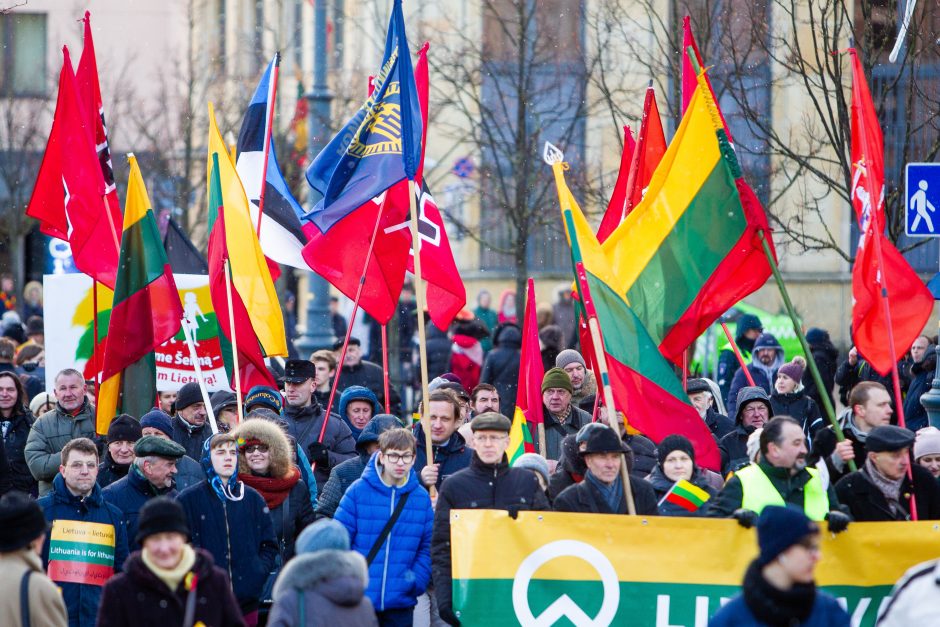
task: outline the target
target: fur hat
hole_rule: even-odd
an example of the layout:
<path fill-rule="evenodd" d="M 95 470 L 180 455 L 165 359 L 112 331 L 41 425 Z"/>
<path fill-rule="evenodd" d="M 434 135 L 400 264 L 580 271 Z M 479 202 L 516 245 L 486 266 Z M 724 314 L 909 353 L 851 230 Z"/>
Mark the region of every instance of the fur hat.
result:
<path fill-rule="evenodd" d="M 514 468 L 524 468 L 537 473 L 543 478 L 547 485 L 549 481 L 549 473 L 548 464 L 545 458 L 536 453 L 525 453 L 516 460 L 513 465 Z"/>
<path fill-rule="evenodd" d="M 290 443 L 284 431 L 273 422 L 260 418 L 250 418 L 240 423 L 233 432 L 238 442 L 239 454 L 239 467 L 246 472 L 248 468 L 243 448 L 247 442 L 256 441 L 268 446 L 270 457 L 270 476 L 277 478 L 285 477 L 291 472 L 293 455 Z"/>

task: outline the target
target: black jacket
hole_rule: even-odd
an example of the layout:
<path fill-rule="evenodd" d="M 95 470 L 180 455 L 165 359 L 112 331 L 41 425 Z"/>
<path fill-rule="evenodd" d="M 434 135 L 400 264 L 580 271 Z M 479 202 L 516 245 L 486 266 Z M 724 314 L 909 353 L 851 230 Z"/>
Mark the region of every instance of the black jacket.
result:
<path fill-rule="evenodd" d="M 454 509 L 500 509 L 509 511 L 534 510 L 550 510 L 548 501 L 538 482 L 535 473 L 521 468 L 510 468 L 506 456 L 497 464 L 485 464 L 474 451 L 469 467 L 454 474 L 442 484 L 437 501 L 431 551 L 434 588 L 440 611 L 450 610 L 452 606 L 451 589 L 451 554 L 450 511 Z"/>
<path fill-rule="evenodd" d="M 599 491 L 588 478 L 563 490 L 554 500 L 553 507 L 555 511 L 603 514 L 626 514 L 628 510 L 625 497 L 621 496 L 618 511 L 612 511 Z M 657 501 L 652 486 L 646 481 L 637 479 L 631 476 L 630 481 L 637 515 L 658 515 Z"/>
<path fill-rule="evenodd" d="M 632 449 L 632 462 L 630 466 L 631 472 L 639 476 L 644 477 L 648 476 L 658 464 L 657 451 L 656 446 L 650 439 L 645 436 L 638 434 L 633 435 L 625 434 L 622 439 Z"/>
<path fill-rule="evenodd" d="M 98 468 L 98 474 L 96 481 L 101 488 L 105 488 L 119 480 L 126 477 L 130 468 L 130 464 L 117 464 L 112 458 L 109 451 L 106 449 L 104 457 Z"/>
<path fill-rule="evenodd" d="M 486 356 L 481 373 L 480 382 L 490 384 L 497 388 L 500 401 L 500 413 L 507 416 L 513 415 L 516 400 L 522 337 L 519 327 L 511 323 L 505 323 L 498 326 L 493 333 L 494 347 Z"/>
<path fill-rule="evenodd" d="M 919 363 L 911 363 L 909 368 L 910 384 L 903 404 L 906 427 L 915 432 L 929 425 L 927 413 L 920 401 L 921 396 L 930 390 L 936 367 L 936 346 L 930 345 L 927 349 L 923 360 Z"/>
<path fill-rule="evenodd" d="M 137 551 L 140 547 L 136 540 L 140 510 L 147 501 L 157 496 L 164 496 L 175 498 L 177 494 L 176 490 L 172 488 L 157 489 L 145 478 L 141 472 L 132 470 L 122 478 L 102 489 L 102 498 L 119 509 L 122 513 L 128 538 L 128 547 L 130 551 Z"/>
<path fill-rule="evenodd" d="M 801 390 L 781 395 L 775 390 L 771 396 L 771 403 L 773 411 L 773 416 L 790 416 L 800 423 L 807 441 L 807 448 L 811 447 L 812 440 L 815 435 L 824 425 L 824 419 L 817 404 L 805 394 L 805 390 Z"/>
<path fill-rule="evenodd" d="M 719 413 L 714 408 L 709 407 L 704 418 L 705 422 L 715 439 L 719 441 L 726 435 L 734 431 L 735 427 L 734 421 L 727 416 Z"/>
<path fill-rule="evenodd" d="M 205 441 L 212 433 L 208 420 L 200 427 L 192 428 L 178 415 L 172 418 L 173 432 L 172 439 L 186 449 L 186 455 L 195 460 L 200 460 L 203 455 L 203 445 Z"/>
<path fill-rule="evenodd" d="M 322 443 L 329 449 L 329 467 L 324 468 L 320 465 L 316 466 L 315 475 L 318 492 L 322 490 L 332 468 L 342 462 L 356 455 L 355 440 L 348 426 L 337 414 L 331 412 Z M 318 442 L 324 419 L 324 411 L 317 403 L 302 407 L 285 407 L 284 416 L 288 425 L 287 432 L 302 449 L 309 455 L 311 444 Z"/>
<path fill-rule="evenodd" d="M 368 388 L 377 396 L 383 395 L 384 391 L 384 372 L 381 366 L 375 363 L 362 359 L 360 363 L 354 366 L 343 366 L 337 387 L 335 403 L 337 402 L 342 391 L 349 387 L 356 385 L 362 386 Z"/>
<path fill-rule="evenodd" d="M 849 394 L 852 388 L 860 382 L 869 381 L 881 383 L 891 394 L 893 407 L 894 399 L 892 391 L 893 389 L 892 374 L 880 375 L 859 355 L 855 366 L 850 365 L 847 359 L 842 362 L 837 369 L 834 380 L 840 387 L 839 395 L 843 405 L 847 405 Z M 903 364 L 899 363 L 900 384 L 902 391 L 906 390 L 909 382 L 907 378 L 907 369 L 903 367 Z"/>
<path fill-rule="evenodd" d="M 903 514 L 893 515 L 883 494 L 867 477 L 861 470 L 849 474 L 838 481 L 835 488 L 841 503 L 849 508 L 854 519 L 860 522 L 889 521 L 901 521 L 910 519 L 911 480 L 906 476 L 902 481 L 900 492 L 900 504 L 904 511 Z M 911 467 L 913 478 L 913 490 L 919 520 L 940 520 L 940 483 L 924 468 L 916 464 Z"/>
<path fill-rule="evenodd" d="M 824 393 L 828 398 L 831 405 L 835 407 L 832 393 L 834 388 L 836 371 L 838 367 L 838 349 L 827 339 L 824 341 L 810 346 L 813 359 L 816 365 L 825 388 Z M 810 369 L 805 368 L 802 381 L 806 395 L 812 399 L 821 410 L 824 406 L 821 395 L 812 376 Z"/>
<path fill-rule="evenodd" d="M 446 332 L 439 329 L 432 323 L 426 327 L 426 351 L 428 362 L 428 376 L 430 380 L 450 371 L 450 361 L 452 345 L 451 339 L 447 336 Z"/>
<path fill-rule="evenodd" d="M 11 474 L 12 488 L 30 494 L 35 497 L 38 493 L 38 484 L 29 469 L 25 457 L 25 446 L 34 418 L 27 410 L 18 412 L 11 417 L 11 424 L 3 441 L 5 451 Z"/>
<path fill-rule="evenodd" d="M 722 438 L 719 442 L 719 449 L 721 460 L 721 471 L 723 476 L 740 468 L 750 463 L 747 453 L 747 441 L 751 433 L 755 430 L 754 427 L 746 426 L 739 424 L 733 431 Z"/>
<path fill-rule="evenodd" d="M 559 460 L 561 456 L 561 442 L 567 435 L 576 435 L 581 428 L 592 421 L 592 416 L 580 408 L 573 402 L 569 405 L 570 413 L 563 424 L 543 405 L 546 459 Z M 536 452 L 540 450 L 541 445 L 537 430 L 531 429 Z"/>

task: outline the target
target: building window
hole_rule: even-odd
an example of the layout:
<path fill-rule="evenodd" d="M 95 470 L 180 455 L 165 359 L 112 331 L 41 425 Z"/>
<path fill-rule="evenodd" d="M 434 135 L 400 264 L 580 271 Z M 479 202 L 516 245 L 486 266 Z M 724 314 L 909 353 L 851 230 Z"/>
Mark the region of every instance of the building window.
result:
<path fill-rule="evenodd" d="M 2 65 L 0 65 L 0 91 L 5 96 L 32 97 L 41 97 L 46 95 L 47 83 L 47 18 L 46 14 L 30 13 L 9 13 L 0 15 L 0 41 L 2 53 Z"/>

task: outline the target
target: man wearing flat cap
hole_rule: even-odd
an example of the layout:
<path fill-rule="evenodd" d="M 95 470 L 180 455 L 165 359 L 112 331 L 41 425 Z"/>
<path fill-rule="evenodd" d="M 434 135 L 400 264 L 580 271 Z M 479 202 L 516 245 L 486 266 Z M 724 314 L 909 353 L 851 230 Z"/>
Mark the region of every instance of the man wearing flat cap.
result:
<path fill-rule="evenodd" d="M 706 379 L 700 378 L 689 378 L 686 385 L 686 392 L 690 402 L 695 408 L 700 416 L 705 422 L 713 436 L 718 440 L 735 430 L 735 424 L 729 417 L 718 412 L 714 406 L 714 395 L 711 387 Z"/>
<path fill-rule="evenodd" d="M 322 491 L 333 467 L 346 460 L 356 456 L 355 440 L 349 428 L 339 415 L 331 412 L 322 440 L 320 436 L 325 421 L 325 409 L 320 406 L 313 396 L 316 372 L 314 364 L 306 360 L 288 360 L 285 365 L 284 392 L 286 403 L 284 409 L 284 417 L 288 425 L 288 434 L 293 437 L 298 447 L 303 449 L 312 464 L 316 464 L 315 477 L 318 492 Z"/>
<path fill-rule="evenodd" d="M 918 465 L 911 465 L 910 450 L 914 443 L 915 435 L 911 430 L 891 425 L 877 426 L 869 432 L 866 441 L 866 455 L 863 466 L 857 471 L 850 473 L 837 482 L 836 489 L 840 502 L 849 507 L 854 518 L 858 521 L 902 521 L 911 519 L 911 496 L 914 496 L 918 520 L 940 520 L 940 486 L 928 470 Z M 908 470 L 912 475 L 913 481 L 908 476 Z"/>
<path fill-rule="evenodd" d="M 534 473 L 522 468 L 511 468 L 505 453 L 509 445 L 510 419 L 496 412 L 486 412 L 475 417 L 471 423 L 475 445 L 469 467 L 459 471 L 444 480 L 436 505 L 434 531 L 431 549 L 434 590 L 440 617 L 450 625 L 460 625 L 460 620 L 452 610 L 452 579 L 450 516 L 451 509 L 500 509 L 509 511 L 514 518 L 520 510 L 550 510 L 548 501 Z"/>
<path fill-rule="evenodd" d="M 102 493 L 103 499 L 119 508 L 123 513 L 128 536 L 129 551 L 136 551 L 139 547 L 136 540 L 139 512 L 147 501 L 157 496 L 167 496 L 174 497 L 177 493 L 174 484 L 177 463 L 185 454 L 185 449 L 175 441 L 151 435 L 143 437 L 136 442 L 134 448 L 135 458 L 126 476 L 105 488 Z"/>

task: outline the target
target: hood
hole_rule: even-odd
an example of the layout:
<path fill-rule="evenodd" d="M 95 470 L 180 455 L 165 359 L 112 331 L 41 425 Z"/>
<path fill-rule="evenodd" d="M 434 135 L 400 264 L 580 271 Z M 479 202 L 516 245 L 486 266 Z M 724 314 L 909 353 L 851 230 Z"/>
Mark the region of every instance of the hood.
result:
<path fill-rule="evenodd" d="M 334 603 L 344 606 L 355 606 L 362 600 L 368 581 L 368 569 L 364 557 L 352 551 L 324 550 L 297 555 L 289 561 L 277 578 L 273 591 L 274 599 L 278 598 L 290 590 L 313 590 L 323 595 Z"/>
<path fill-rule="evenodd" d="M 270 475 L 277 478 L 284 477 L 290 473 L 293 465 L 293 450 L 286 434 L 276 423 L 260 418 L 249 418 L 238 425 L 233 434 L 237 439 L 239 448 L 238 465 L 247 472 L 247 465 L 243 447 L 246 442 L 253 440 L 257 440 L 269 447 L 270 459 Z"/>
<path fill-rule="evenodd" d="M 346 421 L 346 410 L 349 402 L 356 400 L 364 401 L 370 403 L 374 415 L 379 405 L 376 395 L 369 389 L 363 386 L 354 385 L 345 389 L 342 393 L 340 398 L 338 412 L 341 417 Z"/>
<path fill-rule="evenodd" d="M 768 407 L 769 417 L 773 417 L 773 410 L 770 398 L 764 389 L 758 386 L 747 386 L 740 389 L 738 393 L 737 400 L 735 422 L 740 425 L 744 406 L 750 402 L 757 400 L 761 401 Z"/>
<path fill-rule="evenodd" d="M 561 443 L 560 465 L 570 474 L 576 474 L 582 476 L 586 473 L 586 465 L 582 457 L 579 453 L 579 447 L 576 440 L 576 436 L 572 434 L 564 437 Z"/>
<path fill-rule="evenodd" d="M 762 330 L 763 326 L 758 316 L 751 314 L 743 314 L 738 320 L 736 326 L 736 340 L 739 344 L 747 331 L 754 330 Z"/>
<path fill-rule="evenodd" d="M 389 414 L 376 414 L 367 424 L 358 438 L 356 444 L 357 449 L 361 454 L 369 443 L 377 443 L 380 435 L 385 431 L 395 428 L 399 428 L 404 427 L 396 416 Z"/>
<path fill-rule="evenodd" d="M 781 354 L 782 354 L 783 350 L 779 343 L 776 339 L 775 336 L 770 333 L 765 332 L 758 337 L 754 344 L 754 351 L 761 349 L 773 348 Z"/>
<path fill-rule="evenodd" d="M 211 488 L 221 500 L 240 500 L 243 496 L 244 485 L 237 479 L 239 462 L 237 456 L 233 474 L 225 484 L 217 474 L 212 466 L 210 453 L 211 449 L 211 443 L 219 434 L 213 434 L 206 439 L 203 445 L 203 450 L 200 462 L 206 474 L 207 480 Z"/>
<path fill-rule="evenodd" d="M 381 478 L 381 471 L 378 462 L 378 451 L 371 456 L 371 457 L 364 470 L 361 478 L 372 487 L 384 495 L 391 495 L 393 487 L 384 483 Z M 411 492 L 419 486 L 417 475 L 412 467 L 408 479 L 404 486 L 393 488 L 401 493 L 406 493 Z"/>
<path fill-rule="evenodd" d="M 497 326 L 493 333 L 493 343 L 497 346 L 511 348 L 521 348 L 522 336 L 521 331 L 517 325 L 513 323 L 504 323 Z"/>

